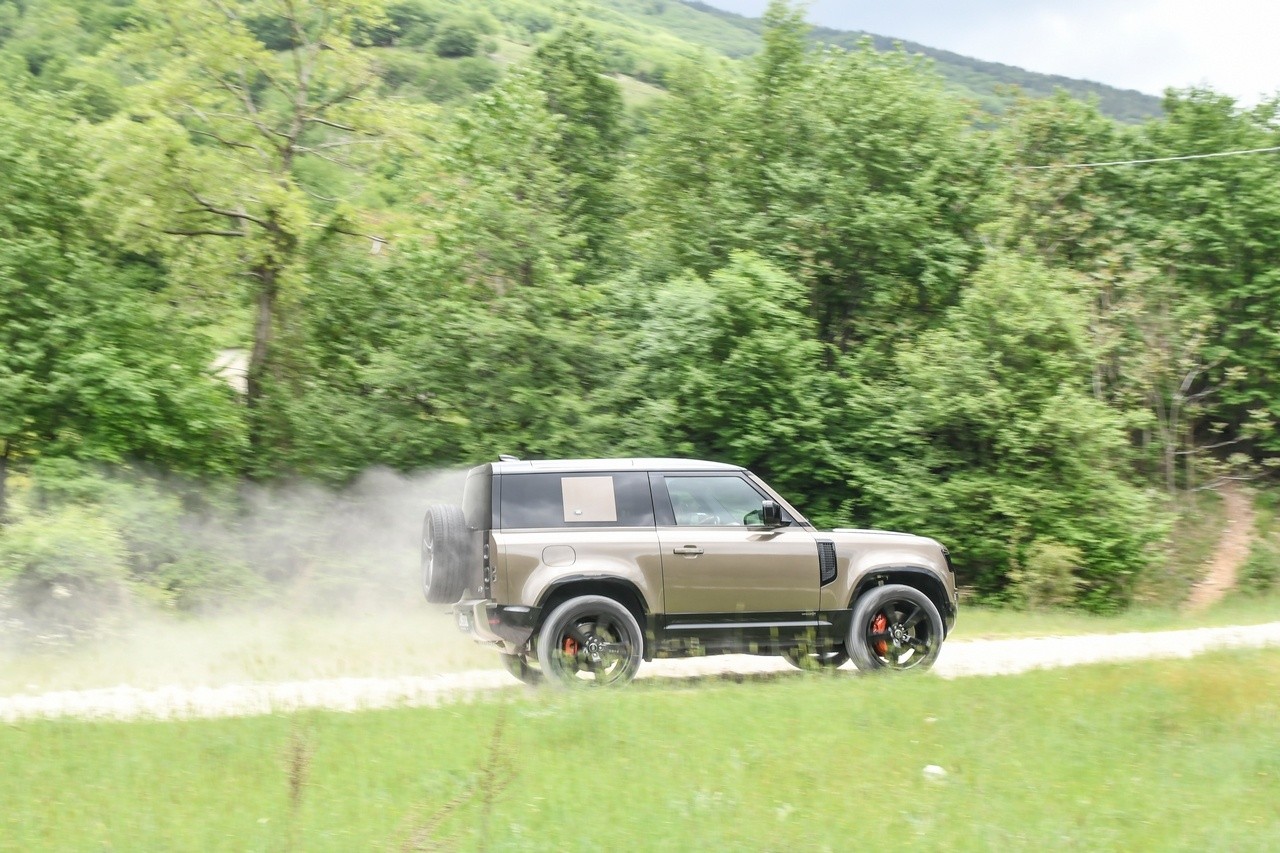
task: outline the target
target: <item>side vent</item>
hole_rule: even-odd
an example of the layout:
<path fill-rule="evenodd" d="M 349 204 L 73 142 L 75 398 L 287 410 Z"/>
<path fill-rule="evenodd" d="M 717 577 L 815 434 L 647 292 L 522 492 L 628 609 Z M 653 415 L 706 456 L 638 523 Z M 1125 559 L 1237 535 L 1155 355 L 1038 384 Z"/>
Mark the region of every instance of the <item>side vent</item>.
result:
<path fill-rule="evenodd" d="M 824 586 L 836 580 L 837 571 L 836 556 L 834 542 L 819 540 L 817 544 L 820 573 L 820 585 Z"/>

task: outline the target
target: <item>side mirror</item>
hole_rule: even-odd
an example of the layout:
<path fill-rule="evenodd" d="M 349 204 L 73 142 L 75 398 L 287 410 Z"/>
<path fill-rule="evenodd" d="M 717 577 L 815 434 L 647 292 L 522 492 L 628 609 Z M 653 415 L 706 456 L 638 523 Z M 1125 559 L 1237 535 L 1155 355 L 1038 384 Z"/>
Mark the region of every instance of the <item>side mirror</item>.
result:
<path fill-rule="evenodd" d="M 773 528 L 782 526 L 782 513 L 780 505 L 774 501 L 765 499 L 762 503 L 762 524 L 767 527 Z"/>

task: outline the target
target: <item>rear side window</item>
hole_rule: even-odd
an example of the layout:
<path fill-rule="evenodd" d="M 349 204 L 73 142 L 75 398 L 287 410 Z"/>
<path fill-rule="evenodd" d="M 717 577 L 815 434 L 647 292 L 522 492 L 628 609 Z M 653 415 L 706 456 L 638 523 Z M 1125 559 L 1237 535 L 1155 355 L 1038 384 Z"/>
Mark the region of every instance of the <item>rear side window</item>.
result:
<path fill-rule="evenodd" d="M 654 527 L 652 498 L 647 474 L 634 472 L 610 473 L 591 472 L 582 474 L 561 473 L 551 474 L 503 474 L 501 481 L 501 528 L 506 529 L 595 527 Z"/>

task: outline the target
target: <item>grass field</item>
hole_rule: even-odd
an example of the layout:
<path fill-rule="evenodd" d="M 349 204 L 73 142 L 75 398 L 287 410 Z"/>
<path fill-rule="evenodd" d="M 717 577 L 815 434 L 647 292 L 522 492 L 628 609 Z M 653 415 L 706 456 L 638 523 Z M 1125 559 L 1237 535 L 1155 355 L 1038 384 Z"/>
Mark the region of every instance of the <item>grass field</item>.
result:
<path fill-rule="evenodd" d="M 31 722 L 0 729 L 0 846 L 26 850 L 334 850 L 398 849 L 575 850 L 622 849 L 846 850 L 924 843 L 932 850 L 1054 849 L 1267 850 L 1280 838 L 1280 650 L 1208 655 L 1194 660 L 1071 669 L 1009 677 L 959 679 L 834 677 L 798 674 L 760 679 L 637 684 L 624 691 L 582 695 L 517 689 L 476 704 L 352 714 L 325 713 L 172 723 Z M 926 778 L 926 765 L 943 767 L 945 778 Z"/>
<path fill-rule="evenodd" d="M 1078 611 L 1062 610 L 1024 611 L 962 605 L 956 627 L 950 638 L 959 640 L 1145 631 L 1158 631 L 1266 623 L 1280 620 L 1280 595 L 1251 595 L 1237 594 L 1206 610 L 1199 612 L 1187 612 L 1175 607 L 1138 606 L 1116 615 L 1101 616 Z"/>

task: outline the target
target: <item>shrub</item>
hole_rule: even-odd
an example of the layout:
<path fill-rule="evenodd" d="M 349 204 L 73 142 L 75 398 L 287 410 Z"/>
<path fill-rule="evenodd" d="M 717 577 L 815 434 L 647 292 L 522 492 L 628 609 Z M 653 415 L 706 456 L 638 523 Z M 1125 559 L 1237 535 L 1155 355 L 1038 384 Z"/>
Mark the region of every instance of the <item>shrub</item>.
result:
<path fill-rule="evenodd" d="M 495 62 L 483 57 L 467 57 L 454 62 L 454 69 L 458 78 L 471 90 L 475 92 L 483 92 L 495 85 L 501 74 L 501 69 Z"/>
<path fill-rule="evenodd" d="M 1015 602 L 1030 609 L 1068 606 L 1075 603 L 1083 584 L 1078 572 L 1083 562 L 1080 550 L 1052 540 L 1040 540 L 1031 545 L 1022 561 L 1010 573 L 1010 593 Z"/>
<path fill-rule="evenodd" d="M 8 526 L 0 536 L 0 590 L 6 606 L 5 622 L 18 628 L 27 639 L 45 643 L 69 643 L 101 632 L 120 616 L 129 600 L 125 544 L 118 530 L 109 521 L 78 506 L 66 506 L 47 513 L 31 514 Z"/>
<path fill-rule="evenodd" d="M 386 56 L 380 58 L 380 76 L 389 88 L 398 89 L 406 85 L 424 91 L 431 86 L 433 79 L 436 75 L 437 65 L 428 58 L 418 55 L 405 52 L 389 52 Z"/>
<path fill-rule="evenodd" d="M 434 49 L 437 56 L 444 58 L 455 58 L 471 56 L 475 55 L 480 45 L 480 34 L 470 26 L 459 23 L 448 23 L 440 28 L 435 38 Z"/>
<path fill-rule="evenodd" d="M 1280 580 L 1280 536 L 1274 534 L 1254 541 L 1249 555 L 1240 572 L 1240 583 L 1243 588 L 1260 592 L 1266 592 L 1275 588 Z"/>

